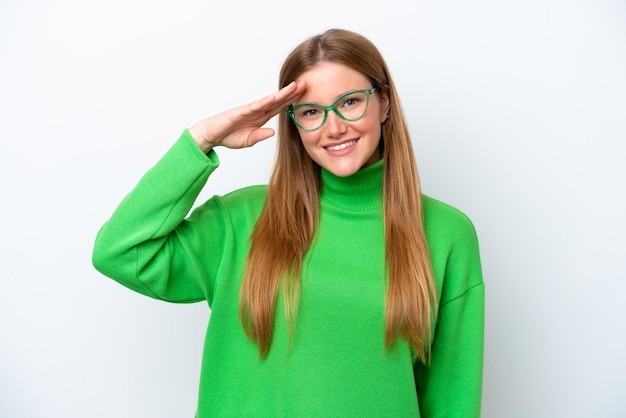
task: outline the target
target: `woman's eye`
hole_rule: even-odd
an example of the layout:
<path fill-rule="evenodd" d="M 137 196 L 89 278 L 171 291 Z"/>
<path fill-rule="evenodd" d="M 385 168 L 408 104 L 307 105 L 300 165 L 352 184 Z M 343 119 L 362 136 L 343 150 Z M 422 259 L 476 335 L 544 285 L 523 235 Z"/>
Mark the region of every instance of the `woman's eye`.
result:
<path fill-rule="evenodd" d="M 352 97 L 344 100 L 341 106 L 342 107 L 348 107 L 355 106 L 357 103 L 358 105 L 359 100 L 360 99 Z"/>
<path fill-rule="evenodd" d="M 300 113 L 301 116 L 305 118 L 312 118 L 317 116 L 321 114 L 320 110 L 316 108 L 310 108 L 306 109 L 303 109 Z"/>

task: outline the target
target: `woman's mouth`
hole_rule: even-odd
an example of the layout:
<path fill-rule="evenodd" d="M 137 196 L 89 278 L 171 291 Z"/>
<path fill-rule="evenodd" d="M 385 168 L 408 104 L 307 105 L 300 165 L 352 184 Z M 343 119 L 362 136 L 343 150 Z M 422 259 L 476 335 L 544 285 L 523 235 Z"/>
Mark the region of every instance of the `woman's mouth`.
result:
<path fill-rule="evenodd" d="M 324 147 L 326 149 L 330 151 L 339 151 L 350 147 L 355 145 L 358 141 L 359 140 L 351 140 L 344 143 L 332 146 L 328 146 Z"/>

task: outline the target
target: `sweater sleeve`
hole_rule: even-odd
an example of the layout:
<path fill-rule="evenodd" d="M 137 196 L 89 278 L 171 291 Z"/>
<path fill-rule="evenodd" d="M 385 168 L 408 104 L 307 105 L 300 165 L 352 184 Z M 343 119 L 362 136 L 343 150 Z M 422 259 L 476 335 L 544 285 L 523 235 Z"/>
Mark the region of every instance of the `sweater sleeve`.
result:
<path fill-rule="evenodd" d="M 453 231 L 453 238 L 445 258 L 444 276 L 440 296 L 440 303 L 432 346 L 431 362 L 428 366 L 418 363 L 415 367 L 416 388 L 423 418 L 479 418 L 481 413 L 484 337 L 484 288 L 477 237 L 473 226 L 468 218 L 462 214 L 452 222 L 448 222 L 447 229 Z"/>
<path fill-rule="evenodd" d="M 184 220 L 209 176 L 219 164 L 217 155 L 212 151 L 205 156 L 186 129 L 179 139 L 155 166 L 144 175 L 137 185 L 123 200 L 110 218 L 98 232 L 92 254 L 92 263 L 98 271 L 133 290 L 153 298 L 175 302 L 193 302 L 206 299 L 210 301 L 212 290 L 206 269 L 206 260 L 201 260 L 206 254 L 198 255 L 194 242 L 199 233 L 192 225 L 187 225 Z M 208 228 L 218 242 L 220 238 L 220 221 L 217 215 L 214 224 L 203 224 L 203 228 Z"/>

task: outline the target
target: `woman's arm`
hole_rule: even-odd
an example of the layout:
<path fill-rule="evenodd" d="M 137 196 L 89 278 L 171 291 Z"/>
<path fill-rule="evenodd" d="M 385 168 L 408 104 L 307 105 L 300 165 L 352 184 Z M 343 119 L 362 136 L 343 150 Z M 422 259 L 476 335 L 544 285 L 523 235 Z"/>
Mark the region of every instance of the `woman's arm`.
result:
<path fill-rule="evenodd" d="M 272 117 L 294 101 L 306 88 L 304 83 L 293 83 L 279 91 L 247 105 L 232 109 L 201 121 L 185 132 L 166 154 L 140 181 L 121 203 L 107 223 L 102 227 L 97 236 L 92 256 L 93 264 L 99 271 L 136 291 L 155 298 L 179 302 L 190 302 L 210 298 L 211 273 L 206 266 L 220 259 L 219 251 L 224 235 L 223 222 L 217 208 L 215 216 L 202 216 L 202 226 L 187 223 L 183 227 L 179 227 L 186 217 L 210 174 L 219 164 L 216 154 L 211 150 L 217 146 L 235 148 L 248 147 L 273 135 L 274 130 L 262 126 Z M 199 241 L 198 237 L 210 234 L 213 250 L 207 252 L 206 240 Z"/>
<path fill-rule="evenodd" d="M 444 417 L 479 418 L 481 413 L 482 384 L 484 337 L 484 286 L 477 238 L 473 225 L 463 214 L 452 219 L 446 219 L 444 230 L 453 237 L 452 242 L 442 258 L 445 262 L 442 290 L 432 346 L 432 357 L 429 367 L 418 363 L 415 368 L 415 376 L 422 417 L 427 418 Z"/>
<path fill-rule="evenodd" d="M 212 151 L 207 157 L 197 146 L 186 130 L 181 137 L 154 167 L 146 173 L 137 185 L 123 200 L 110 218 L 101 228 L 96 238 L 92 256 L 92 261 L 97 270 L 137 292 L 159 299 L 180 302 L 190 302 L 206 299 L 208 289 L 203 289 L 201 284 L 207 282 L 206 272 L 197 261 L 198 255 L 187 243 L 189 239 L 183 234 L 176 232 L 177 227 L 187 215 L 210 174 L 219 164 L 217 157 Z M 207 225 L 216 240 L 221 240 L 219 227 Z"/>

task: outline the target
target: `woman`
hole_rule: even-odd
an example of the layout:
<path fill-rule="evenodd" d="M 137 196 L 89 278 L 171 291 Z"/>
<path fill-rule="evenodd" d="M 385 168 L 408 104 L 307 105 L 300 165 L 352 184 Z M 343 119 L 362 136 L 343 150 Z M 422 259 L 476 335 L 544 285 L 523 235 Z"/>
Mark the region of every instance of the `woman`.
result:
<path fill-rule="evenodd" d="M 204 349 L 197 417 L 245 416 L 264 417 L 352 417 L 479 417 L 482 380 L 484 290 L 475 231 L 469 219 L 456 209 L 421 194 L 410 140 L 397 93 L 382 56 L 370 41 L 350 31 L 331 30 L 302 42 L 287 58 L 280 73 L 280 90 L 274 94 L 204 120 L 185 131 L 167 154 L 146 174 L 99 232 L 93 254 L 95 268 L 126 286 L 151 297 L 173 302 L 207 301 L 212 311 Z M 274 135 L 273 129 L 261 127 L 277 113 L 279 117 L 277 160 L 268 186 L 248 187 L 207 201 L 185 218 L 211 172 L 218 166 L 215 147 L 243 148 Z"/>

